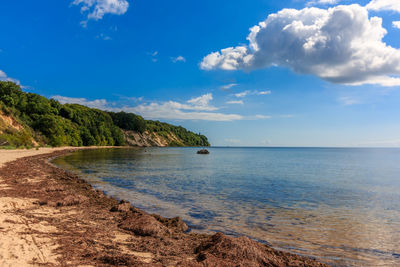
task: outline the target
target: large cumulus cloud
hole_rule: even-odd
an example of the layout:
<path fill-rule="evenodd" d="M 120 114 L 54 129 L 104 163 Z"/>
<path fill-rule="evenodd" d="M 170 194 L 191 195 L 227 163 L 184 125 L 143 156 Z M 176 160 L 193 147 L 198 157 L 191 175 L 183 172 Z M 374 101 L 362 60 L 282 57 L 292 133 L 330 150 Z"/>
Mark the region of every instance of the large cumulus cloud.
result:
<path fill-rule="evenodd" d="M 387 32 L 382 26 L 382 19 L 378 17 L 369 18 L 368 10 L 364 7 L 356 5 L 342 5 L 327 9 L 311 8 L 305 8 L 301 10 L 289 9 L 284 9 L 277 13 L 269 15 L 266 20 L 251 28 L 247 39 L 250 43 L 246 46 L 229 47 L 207 55 L 200 64 L 201 68 L 207 70 L 215 69 L 232 70 L 242 69 L 249 70 L 264 68 L 277 65 L 289 68 L 298 73 L 315 75 L 325 80 L 336 83 L 356 85 L 365 84 L 380 84 L 384 86 L 400 85 L 400 79 L 395 76 L 400 75 L 400 50 L 387 45 L 382 40 Z"/>

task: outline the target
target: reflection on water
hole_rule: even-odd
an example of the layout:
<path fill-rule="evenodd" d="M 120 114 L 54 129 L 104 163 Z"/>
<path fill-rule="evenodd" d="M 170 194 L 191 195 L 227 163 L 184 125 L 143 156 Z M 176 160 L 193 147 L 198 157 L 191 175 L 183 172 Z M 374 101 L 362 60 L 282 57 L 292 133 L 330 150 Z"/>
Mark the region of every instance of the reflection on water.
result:
<path fill-rule="evenodd" d="M 210 232 L 220 231 L 233 235 L 246 235 L 269 244 L 276 248 L 314 257 L 337 266 L 387 266 L 400 265 L 400 150 L 396 149 L 340 149 L 296 148 L 210 148 L 211 155 L 197 155 L 195 148 L 159 148 L 133 149 L 105 149 L 80 151 L 55 160 L 56 164 L 68 169 L 81 172 L 95 186 L 113 196 L 131 201 L 136 207 L 168 217 L 181 216 L 196 231 Z"/>

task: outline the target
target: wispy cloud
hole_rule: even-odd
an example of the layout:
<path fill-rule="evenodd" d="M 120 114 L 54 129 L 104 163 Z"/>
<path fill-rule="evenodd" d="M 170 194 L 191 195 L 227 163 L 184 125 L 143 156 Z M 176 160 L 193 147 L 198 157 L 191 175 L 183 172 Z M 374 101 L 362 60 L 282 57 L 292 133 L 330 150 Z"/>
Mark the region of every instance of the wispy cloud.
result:
<path fill-rule="evenodd" d="M 155 52 L 150 52 L 146 53 L 152 58 L 150 59 L 154 62 L 157 62 L 158 60 L 157 55 L 158 57 L 159 52 L 157 51 L 153 51 Z"/>
<path fill-rule="evenodd" d="M 387 10 L 392 11 L 400 12 L 400 1 L 396 0 L 372 0 L 368 5 L 367 3 L 366 8 L 370 10 L 379 11 Z"/>
<path fill-rule="evenodd" d="M 239 85 L 235 83 L 229 83 L 231 84 L 227 84 L 220 87 L 220 90 L 225 91 L 230 91 L 231 88 Z"/>
<path fill-rule="evenodd" d="M 360 100 L 350 96 L 343 96 L 342 98 L 341 96 L 338 100 L 342 105 L 347 106 L 359 104 L 361 104 L 361 101 Z"/>
<path fill-rule="evenodd" d="M 230 104 L 239 104 L 243 105 L 244 104 L 243 100 L 235 100 L 231 101 L 228 101 L 225 103 Z"/>
<path fill-rule="evenodd" d="M 267 91 L 259 91 L 254 94 L 258 95 L 268 95 L 272 93 L 273 92 L 269 90 Z"/>
<path fill-rule="evenodd" d="M 259 91 L 255 90 L 251 91 L 252 90 L 248 90 L 238 93 L 234 94 L 236 97 L 241 98 L 245 97 L 249 95 L 268 95 L 272 93 L 273 92 L 269 90 L 267 91 Z"/>
<path fill-rule="evenodd" d="M 104 99 L 88 100 L 85 98 L 78 98 L 68 97 L 57 95 L 50 97 L 58 101 L 63 104 L 69 103 L 72 104 L 78 104 L 86 106 L 93 108 L 101 109 L 105 109 L 103 110 L 110 108 L 109 103 Z"/>
<path fill-rule="evenodd" d="M 313 0 L 309 2 L 308 1 L 307 6 L 322 5 L 333 5 L 338 3 L 342 0 Z"/>
<path fill-rule="evenodd" d="M 258 120 L 259 119 L 270 119 L 273 117 L 268 115 L 263 115 L 259 114 L 254 116 L 249 116 L 248 119 Z"/>
<path fill-rule="evenodd" d="M 245 92 L 236 93 L 235 96 L 239 98 L 247 96 L 250 92 L 251 91 L 243 91 Z"/>
<path fill-rule="evenodd" d="M 8 77 L 7 75 L 4 71 L 0 70 L 0 81 L 10 81 L 16 83 L 17 85 L 21 85 L 19 80 L 14 78 Z M 22 85 L 21 87 L 23 87 Z"/>
<path fill-rule="evenodd" d="M 281 118 L 293 118 L 296 116 L 292 114 L 284 114 L 279 116 Z"/>
<path fill-rule="evenodd" d="M 393 27 L 399 29 L 400 29 L 400 21 L 393 21 L 392 24 Z"/>
<path fill-rule="evenodd" d="M 122 110 L 139 114 L 146 118 L 151 119 L 165 119 L 188 120 L 195 120 L 218 121 L 228 121 L 241 120 L 245 117 L 237 114 L 228 114 L 216 112 L 208 112 L 192 110 L 187 109 L 184 104 L 172 101 L 167 101 L 169 102 L 144 104 L 134 107 L 123 107 Z"/>
<path fill-rule="evenodd" d="M 173 63 L 184 62 L 186 62 L 186 58 L 182 56 L 178 56 L 176 57 L 172 57 L 171 60 Z"/>
<path fill-rule="evenodd" d="M 220 109 L 210 104 L 213 99 L 212 93 L 208 93 L 201 96 L 192 98 L 184 102 L 171 101 L 159 102 L 149 102 L 131 106 L 132 105 L 126 105 L 122 106 L 117 102 L 109 102 L 104 99 L 89 100 L 85 98 L 77 98 L 61 96 L 58 95 L 51 97 L 63 103 L 74 103 L 104 110 L 115 111 L 120 111 L 131 112 L 142 116 L 147 119 L 161 119 L 184 120 L 225 121 L 270 119 L 272 117 L 264 115 L 256 115 L 246 116 L 238 114 L 231 114 L 229 113 L 215 112 Z M 133 100 L 137 101 L 137 97 Z"/>

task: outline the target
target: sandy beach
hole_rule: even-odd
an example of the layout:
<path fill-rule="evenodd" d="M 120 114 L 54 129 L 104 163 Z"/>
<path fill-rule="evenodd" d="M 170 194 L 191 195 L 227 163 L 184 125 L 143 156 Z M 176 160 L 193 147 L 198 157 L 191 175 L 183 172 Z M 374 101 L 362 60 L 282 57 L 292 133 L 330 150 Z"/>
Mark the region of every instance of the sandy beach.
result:
<path fill-rule="evenodd" d="M 312 259 L 307 258 L 279 251 L 245 237 L 235 238 L 218 233 L 213 235 L 190 233 L 186 224 L 179 218 L 168 219 L 157 215 L 149 214 L 134 207 L 130 203 L 114 199 L 95 189 L 78 176 L 60 169 L 49 163 L 49 159 L 72 152 L 76 148 L 42 148 L 38 150 L 0 150 L 0 266 L 35 266 L 39 265 L 54 266 L 209 266 L 327 266 Z"/>

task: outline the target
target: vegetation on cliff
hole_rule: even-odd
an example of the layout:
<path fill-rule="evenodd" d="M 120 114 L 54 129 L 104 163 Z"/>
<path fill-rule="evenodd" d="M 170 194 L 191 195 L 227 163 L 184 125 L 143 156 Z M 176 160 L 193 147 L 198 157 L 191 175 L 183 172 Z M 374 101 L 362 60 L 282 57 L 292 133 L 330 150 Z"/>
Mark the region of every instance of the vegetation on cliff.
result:
<path fill-rule="evenodd" d="M 182 127 L 156 121 L 146 121 L 140 116 L 131 113 L 119 112 L 108 112 L 76 104 L 61 104 L 57 101 L 32 93 L 23 92 L 18 84 L 8 81 L 0 81 L 0 146 L 30 147 L 36 144 L 56 146 L 117 146 L 124 145 L 126 142 L 123 130 L 133 131 L 140 133 L 155 133 L 159 136 L 168 136 L 173 135 L 178 137 L 178 141 L 169 141 L 168 146 L 210 146 L 205 136 L 191 132 Z M 6 118 L 12 121 L 7 123 Z"/>

